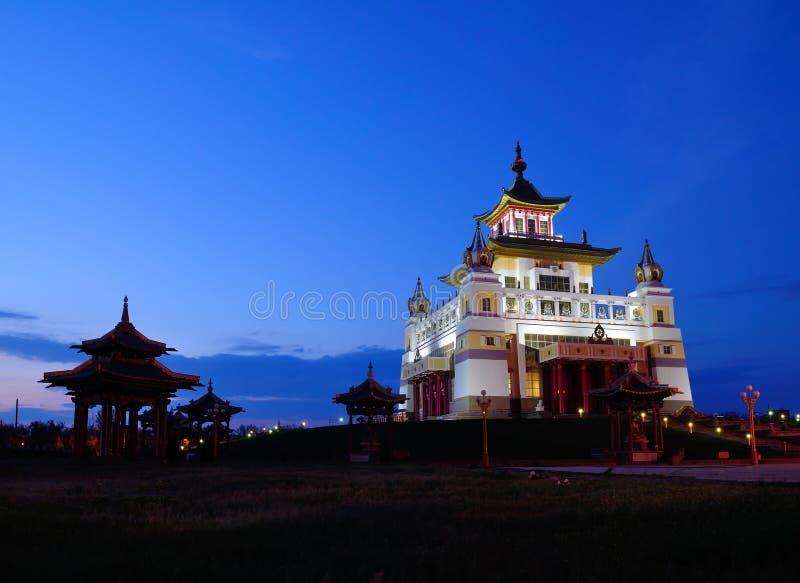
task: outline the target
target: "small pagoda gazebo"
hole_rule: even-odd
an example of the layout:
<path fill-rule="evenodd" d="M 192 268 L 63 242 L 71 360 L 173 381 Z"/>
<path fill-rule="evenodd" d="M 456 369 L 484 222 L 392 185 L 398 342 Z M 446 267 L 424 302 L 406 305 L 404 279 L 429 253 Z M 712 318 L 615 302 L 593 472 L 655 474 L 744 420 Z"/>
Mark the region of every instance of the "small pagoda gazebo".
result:
<path fill-rule="evenodd" d="M 213 392 L 213 381 L 209 379 L 207 393 L 195 400 L 191 400 L 188 404 L 178 406 L 178 410 L 187 416 L 190 434 L 196 429 L 194 442 L 198 444 L 202 434 L 202 426 L 207 423 L 213 423 L 213 460 L 217 459 L 217 448 L 219 441 L 219 428 L 221 423 L 225 423 L 227 439 L 230 440 L 230 420 L 233 415 L 243 412 L 244 408 L 232 405 L 228 401 L 221 398 Z"/>
<path fill-rule="evenodd" d="M 590 391 L 593 396 L 606 402 L 611 422 L 611 455 L 624 454 L 627 462 L 656 461 L 664 452 L 663 431 L 661 419 L 662 400 L 680 391 L 665 384 L 660 384 L 651 378 L 636 372 L 632 361 L 629 371 L 610 383 L 607 387 Z M 644 420 L 649 410 L 652 414 L 652 436 L 649 440 L 644 431 Z M 622 435 L 623 423 L 627 426 L 627 452 L 623 447 Z"/>
<path fill-rule="evenodd" d="M 405 403 L 407 397 L 393 392 L 387 387 L 380 385 L 374 378 L 372 361 L 369 362 L 367 379 L 360 384 L 352 387 L 345 393 L 336 394 L 333 399 L 334 404 L 345 404 L 349 419 L 349 447 L 351 456 L 353 460 L 352 443 L 352 425 L 354 416 L 364 416 L 367 421 L 367 438 L 362 445 L 363 453 L 370 455 L 377 451 L 378 445 L 374 431 L 374 422 L 376 418 L 385 419 L 387 426 L 387 449 L 391 452 L 391 425 L 395 408 L 399 404 Z"/>
<path fill-rule="evenodd" d="M 201 384 L 198 376 L 173 372 L 155 359 L 176 350 L 160 342 L 149 339 L 136 329 L 129 320 L 128 299 L 125 296 L 121 320 L 112 330 L 99 338 L 84 341 L 70 347 L 90 356 L 88 360 L 72 370 L 45 372 L 41 381 L 51 387 L 65 387 L 75 405 L 74 422 L 74 456 L 81 457 L 86 454 L 88 410 L 95 405 L 101 405 L 101 429 L 99 454 L 104 457 L 136 456 L 139 440 L 138 428 L 140 408 L 149 406 L 153 412 L 154 445 L 153 456 L 163 461 L 167 458 L 167 405 L 180 389 L 193 390 Z"/>

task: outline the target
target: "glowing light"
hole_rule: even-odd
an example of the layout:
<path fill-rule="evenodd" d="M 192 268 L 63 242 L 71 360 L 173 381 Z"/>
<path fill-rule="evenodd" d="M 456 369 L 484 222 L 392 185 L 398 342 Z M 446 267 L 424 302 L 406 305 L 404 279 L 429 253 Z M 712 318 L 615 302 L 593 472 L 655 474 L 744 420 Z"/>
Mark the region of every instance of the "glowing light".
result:
<path fill-rule="evenodd" d="M 644 411 L 640 413 L 640 416 L 642 420 L 644 420 L 646 416 L 646 414 Z"/>
<path fill-rule="evenodd" d="M 278 431 L 279 427 L 280 426 L 276 425 L 272 428 L 276 431 Z"/>
<path fill-rule="evenodd" d="M 771 409 L 770 411 L 769 409 L 768 414 L 771 418 L 772 417 L 774 413 Z"/>
<path fill-rule="evenodd" d="M 578 411 L 579 416 L 582 417 L 584 413 L 584 409 L 583 408 L 579 408 Z"/>
<path fill-rule="evenodd" d="M 782 420 L 786 419 L 785 418 L 785 414 L 781 413 L 780 418 Z"/>
<path fill-rule="evenodd" d="M 693 434 L 693 429 L 694 425 L 692 421 L 688 422 L 688 426 L 691 434 L 692 432 Z"/>
<path fill-rule="evenodd" d="M 273 430 L 271 429 L 270 430 L 269 428 L 268 433 L 270 436 L 273 432 Z"/>
<path fill-rule="evenodd" d="M 716 433 L 718 433 L 718 434 L 722 432 L 722 428 L 718 426 L 718 427 L 715 428 Z"/>
<path fill-rule="evenodd" d="M 343 423 L 344 420 L 343 417 L 340 417 L 339 419 L 339 423 Z"/>
<path fill-rule="evenodd" d="M 301 425 L 304 429 L 306 426 L 306 421 L 302 421 L 301 424 Z"/>
<path fill-rule="evenodd" d="M 201 445 L 204 444 L 204 440 L 205 439 L 201 438 L 200 437 L 199 442 Z"/>

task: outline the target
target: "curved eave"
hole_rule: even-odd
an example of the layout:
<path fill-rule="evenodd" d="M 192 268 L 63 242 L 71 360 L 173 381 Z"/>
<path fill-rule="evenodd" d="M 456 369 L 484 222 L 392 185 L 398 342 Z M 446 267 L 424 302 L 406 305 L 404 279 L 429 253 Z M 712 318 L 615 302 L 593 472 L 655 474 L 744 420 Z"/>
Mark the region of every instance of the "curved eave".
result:
<path fill-rule="evenodd" d="M 493 238 L 489 238 L 488 245 L 489 249 L 499 256 L 505 256 L 528 257 L 540 259 L 554 259 L 562 261 L 571 261 L 598 266 L 604 264 L 617 255 L 621 247 L 606 249 L 578 243 L 564 243 L 535 239 L 512 239 L 504 237 L 502 241 Z"/>
<path fill-rule="evenodd" d="M 492 209 L 484 213 L 472 216 L 477 220 L 488 225 L 492 223 L 510 206 L 534 210 L 547 210 L 551 211 L 555 214 L 564 208 L 570 200 L 571 196 L 559 198 L 542 198 L 542 200 L 534 202 L 521 200 L 513 197 L 506 191 L 504 191 L 497 205 Z"/>

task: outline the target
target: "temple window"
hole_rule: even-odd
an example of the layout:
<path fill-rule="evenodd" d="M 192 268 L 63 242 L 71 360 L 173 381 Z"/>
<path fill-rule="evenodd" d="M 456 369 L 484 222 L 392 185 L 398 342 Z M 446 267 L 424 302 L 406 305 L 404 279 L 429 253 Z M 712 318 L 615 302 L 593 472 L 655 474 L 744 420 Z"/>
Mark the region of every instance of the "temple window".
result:
<path fill-rule="evenodd" d="M 486 336 L 488 337 L 484 337 L 484 339 L 485 345 L 490 346 L 494 346 L 495 344 L 495 337 L 493 336 Z"/>
<path fill-rule="evenodd" d="M 664 311 L 659 309 L 660 310 L 656 310 L 656 321 L 660 323 L 664 323 Z"/>
<path fill-rule="evenodd" d="M 536 219 L 533 217 L 528 217 L 527 220 L 527 225 L 528 229 L 527 229 L 529 233 L 535 233 L 536 231 Z"/>
<path fill-rule="evenodd" d="M 589 284 L 586 282 L 579 282 L 578 285 L 578 289 L 579 293 L 586 294 L 590 293 L 589 292 Z"/>
<path fill-rule="evenodd" d="M 515 228 L 517 232 L 523 232 L 524 228 L 523 218 L 517 217 L 515 219 Z"/>
<path fill-rule="evenodd" d="M 518 282 L 516 277 L 512 276 L 505 276 L 504 281 L 504 287 L 509 288 L 517 288 L 518 286 Z"/>
<path fill-rule="evenodd" d="M 491 299 L 487 297 L 488 298 L 482 298 L 482 311 L 485 312 L 490 312 L 491 310 Z"/>
<path fill-rule="evenodd" d="M 538 290 L 569 292 L 570 290 L 569 277 L 545 275 L 539 275 L 538 282 Z"/>
<path fill-rule="evenodd" d="M 539 223 L 540 227 L 539 231 L 540 233 L 545 235 L 549 234 L 549 227 L 547 219 L 540 219 Z"/>
<path fill-rule="evenodd" d="M 662 347 L 661 345 L 662 352 L 663 354 L 667 354 L 668 355 L 673 354 L 673 346 L 671 345 L 663 345 Z"/>
<path fill-rule="evenodd" d="M 530 281 L 530 277 L 528 276 L 524 276 L 523 279 L 523 288 L 526 289 L 531 289 Z"/>

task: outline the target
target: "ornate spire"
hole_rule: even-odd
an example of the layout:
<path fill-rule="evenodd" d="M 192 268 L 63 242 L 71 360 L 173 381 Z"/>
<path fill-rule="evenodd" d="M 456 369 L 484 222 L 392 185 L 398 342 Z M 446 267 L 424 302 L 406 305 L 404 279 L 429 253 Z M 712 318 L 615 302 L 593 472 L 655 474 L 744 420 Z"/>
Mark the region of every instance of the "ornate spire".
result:
<path fill-rule="evenodd" d="M 128 301 L 128 297 L 126 296 L 125 295 L 124 299 L 122 315 L 121 320 L 122 323 L 128 323 L 130 322 L 129 318 Z"/>
<path fill-rule="evenodd" d="M 493 263 L 494 255 L 492 251 L 487 246 L 482 233 L 480 222 L 476 220 L 476 224 L 475 231 L 471 245 L 465 249 L 464 256 L 464 263 L 469 268 L 484 266 L 490 269 Z"/>
<path fill-rule="evenodd" d="M 418 277 L 417 284 L 413 295 L 409 298 L 408 303 L 409 312 L 413 315 L 419 313 L 429 314 L 430 310 L 430 302 L 426 297 L 422 287 L 421 278 Z"/>
<path fill-rule="evenodd" d="M 208 393 L 212 393 L 213 391 L 213 382 L 211 378 L 209 378 L 209 381 L 207 389 Z"/>
<path fill-rule="evenodd" d="M 634 270 L 634 276 L 637 282 L 637 286 L 641 285 L 652 286 L 662 286 L 661 282 L 663 275 L 663 268 L 654 259 L 649 245 L 649 241 L 646 238 L 641 261 L 636 266 Z"/>
<path fill-rule="evenodd" d="M 369 362 L 368 371 L 368 379 L 370 379 L 370 380 L 374 378 L 373 371 L 373 365 L 372 361 Z"/>
<path fill-rule="evenodd" d="M 514 163 L 512 165 L 511 169 L 515 172 L 521 177 L 522 173 L 527 169 L 527 165 L 523 158 L 521 153 L 522 151 L 519 141 L 517 141 L 515 150 L 516 156 Z"/>

